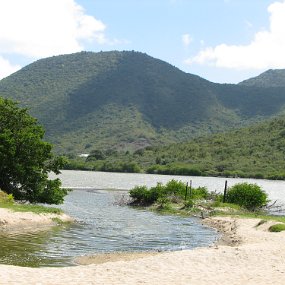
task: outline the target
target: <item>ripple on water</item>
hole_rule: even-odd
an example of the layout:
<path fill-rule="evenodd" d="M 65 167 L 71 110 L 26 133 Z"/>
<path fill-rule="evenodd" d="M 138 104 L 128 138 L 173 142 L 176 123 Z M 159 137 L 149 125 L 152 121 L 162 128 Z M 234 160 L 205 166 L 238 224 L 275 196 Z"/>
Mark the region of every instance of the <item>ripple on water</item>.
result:
<path fill-rule="evenodd" d="M 89 254 L 122 251 L 160 251 L 189 249 L 201 246 L 206 246 L 212 243 L 217 239 L 217 235 L 215 231 L 209 228 L 204 227 L 194 218 L 187 218 L 174 216 L 160 215 L 150 212 L 142 210 L 138 210 L 128 207 L 121 207 L 114 204 L 116 198 L 118 200 L 118 194 L 110 191 L 99 191 L 92 192 L 89 188 L 89 191 L 84 191 L 76 190 L 67 195 L 65 203 L 61 206 L 65 212 L 76 218 L 79 223 L 63 227 L 55 227 L 50 231 L 42 231 L 26 233 L 1 234 L 0 253 L 0 257 L 1 263 L 25 266 L 60 266 L 73 265 L 73 259 L 77 256 Z"/>

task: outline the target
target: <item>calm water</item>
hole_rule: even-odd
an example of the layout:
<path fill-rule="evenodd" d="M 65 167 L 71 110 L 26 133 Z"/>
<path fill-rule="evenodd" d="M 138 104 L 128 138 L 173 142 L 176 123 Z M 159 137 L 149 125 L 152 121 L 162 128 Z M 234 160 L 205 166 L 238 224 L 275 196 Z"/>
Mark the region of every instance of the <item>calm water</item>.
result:
<path fill-rule="evenodd" d="M 173 216 L 164 216 L 149 212 L 115 205 L 121 196 L 126 194 L 123 190 L 127 190 L 137 185 L 143 185 L 152 186 L 159 182 L 165 183 L 173 178 L 184 181 L 192 180 L 194 187 L 205 186 L 210 190 L 223 191 L 225 179 L 221 178 L 199 177 L 188 177 L 136 174 L 103 173 L 97 172 L 70 171 L 63 171 L 61 177 L 64 186 L 76 189 L 66 197 L 65 203 L 61 206 L 65 212 L 76 218 L 78 222 L 74 225 L 63 227 L 55 227 L 51 230 L 25 233 L 18 232 L 8 233 L 0 233 L 0 263 L 27 266 L 62 266 L 73 265 L 74 257 L 82 255 L 106 252 L 127 251 L 174 250 L 187 249 L 211 244 L 218 238 L 217 234 L 214 230 L 204 227 L 194 218 L 185 218 Z M 260 185 L 269 195 L 270 199 L 285 202 L 285 181 L 274 181 L 247 179 L 227 179 L 229 186 L 244 181 Z M 106 189 L 114 189 L 106 192 Z"/>
<path fill-rule="evenodd" d="M 163 175 L 139 174 L 111 173 L 80 171 L 62 171 L 61 178 L 65 187 L 77 188 L 108 189 L 114 189 L 129 190 L 137 185 L 147 185 L 148 187 L 156 185 L 157 182 L 165 183 L 172 179 L 180 180 L 184 182 L 192 180 L 193 184 L 193 187 L 206 186 L 211 191 L 216 191 L 223 192 L 225 181 L 227 179 L 229 187 L 237 183 L 246 182 L 251 183 L 255 183 L 262 187 L 268 194 L 271 200 L 277 200 L 285 204 L 285 181 L 274 181 L 258 179 L 225 178 L 209 177 L 195 177 Z"/>
<path fill-rule="evenodd" d="M 161 215 L 142 210 L 136 210 L 129 207 L 117 206 L 116 202 L 120 200 L 124 192 L 120 191 L 114 191 L 98 190 L 98 184 L 94 183 L 95 188 L 91 188 L 93 183 L 88 177 L 85 179 L 90 173 L 80 172 L 63 172 L 71 178 L 63 177 L 64 185 L 77 188 L 66 197 L 65 203 L 61 206 L 65 212 L 76 218 L 77 224 L 64 227 L 55 227 L 50 231 L 41 231 L 25 233 L 18 232 L 6 233 L 0 232 L 0 263 L 27 266 L 62 266 L 73 265 L 74 257 L 82 255 L 107 252 L 123 251 L 182 250 L 212 244 L 217 238 L 217 233 L 213 230 L 203 226 L 194 218 L 189 218 Z M 108 184 L 103 183 L 99 188 L 110 188 Z M 111 183 L 111 176 L 105 181 Z M 78 185 L 85 188 L 79 190 Z M 89 184 L 83 184 L 84 179 Z M 132 181 L 134 176 L 130 175 Z M 128 178 L 124 174 L 124 179 Z"/>

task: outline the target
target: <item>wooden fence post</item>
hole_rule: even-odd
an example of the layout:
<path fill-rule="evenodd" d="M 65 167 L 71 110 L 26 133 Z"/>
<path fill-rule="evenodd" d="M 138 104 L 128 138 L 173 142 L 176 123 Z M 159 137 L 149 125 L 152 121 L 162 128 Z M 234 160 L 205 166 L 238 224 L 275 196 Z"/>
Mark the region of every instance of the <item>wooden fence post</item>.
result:
<path fill-rule="evenodd" d="M 186 185 L 185 198 L 185 202 L 187 200 L 188 188 L 188 183 L 187 181 Z"/>
<path fill-rule="evenodd" d="M 227 189 L 227 181 L 226 179 L 225 184 L 223 198 L 223 203 L 227 202 L 226 201 Z"/>

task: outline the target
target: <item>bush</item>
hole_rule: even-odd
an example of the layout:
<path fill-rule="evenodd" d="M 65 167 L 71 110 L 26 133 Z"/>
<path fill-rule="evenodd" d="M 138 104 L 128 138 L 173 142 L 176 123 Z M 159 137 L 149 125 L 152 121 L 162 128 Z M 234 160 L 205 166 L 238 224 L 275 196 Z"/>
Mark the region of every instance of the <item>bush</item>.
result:
<path fill-rule="evenodd" d="M 9 204 L 13 204 L 14 202 L 14 198 L 12 194 L 8 194 L 0 190 L 0 203 Z"/>
<path fill-rule="evenodd" d="M 161 210 L 170 210 L 171 208 L 170 202 L 169 198 L 165 197 L 160 197 L 157 201 L 157 202 L 159 206 L 158 208 Z"/>
<path fill-rule="evenodd" d="M 130 190 L 130 196 L 133 200 L 133 204 L 142 205 L 150 205 L 156 202 L 159 197 L 159 192 L 158 192 L 156 187 L 151 188 L 150 190 L 145 186 L 137 186 Z"/>
<path fill-rule="evenodd" d="M 149 189 L 145 186 L 137 186 L 130 191 L 130 196 L 133 200 L 132 204 L 141 205 L 150 205 L 157 202 L 166 201 L 176 203 L 182 202 L 185 198 L 186 190 L 186 184 L 181 181 L 171 180 L 165 186 L 158 182 L 157 185 Z M 188 199 L 205 199 L 212 198 L 211 193 L 208 192 L 207 188 L 203 187 L 199 187 L 197 188 L 192 188 L 191 197 L 190 196 L 189 187 L 188 190 Z"/>
<path fill-rule="evenodd" d="M 172 196 L 170 195 L 177 196 L 184 196 L 185 194 L 186 188 L 186 184 L 180 181 L 177 181 L 173 179 L 174 180 L 169 181 L 166 185 L 164 189 L 164 194 L 167 196 Z"/>
<path fill-rule="evenodd" d="M 271 225 L 273 226 L 269 227 L 269 231 L 272 232 L 278 232 L 285 231 L 285 224 L 274 224 L 276 225 Z"/>
<path fill-rule="evenodd" d="M 192 208 L 194 207 L 194 203 L 193 200 L 190 199 L 186 201 L 185 202 L 183 209 L 187 209 Z"/>
<path fill-rule="evenodd" d="M 267 198 L 268 198 L 266 193 L 256 184 L 242 183 L 238 184 L 237 184 L 230 188 L 227 194 L 226 199 L 227 202 L 237 204 L 249 210 L 253 211 L 266 205 L 268 201 Z"/>
<path fill-rule="evenodd" d="M 192 193 L 191 198 L 196 199 L 208 199 L 210 195 L 210 194 L 207 189 L 206 187 L 200 187 L 196 188 L 192 188 Z"/>

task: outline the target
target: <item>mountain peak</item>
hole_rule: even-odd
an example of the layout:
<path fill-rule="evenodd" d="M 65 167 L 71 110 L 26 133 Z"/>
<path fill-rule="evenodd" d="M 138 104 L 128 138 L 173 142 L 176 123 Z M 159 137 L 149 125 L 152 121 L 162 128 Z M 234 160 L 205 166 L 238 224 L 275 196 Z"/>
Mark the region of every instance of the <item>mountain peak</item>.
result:
<path fill-rule="evenodd" d="M 285 87 L 285 69 L 270 69 L 260 74 L 259 76 L 248 79 L 241 82 L 239 84 L 244 86 L 261 87 Z"/>
<path fill-rule="evenodd" d="M 124 149 L 138 148 L 142 145 L 165 144 L 172 142 L 183 141 L 208 133 L 220 131 L 239 125 L 243 125 L 261 118 L 273 116 L 284 110 L 285 98 L 285 87 L 282 92 L 279 88 L 256 88 L 254 84 L 226 85 L 213 83 L 196 75 L 186 73 L 168 63 L 150 56 L 144 53 L 132 51 L 111 51 L 107 52 L 83 52 L 66 55 L 56 56 L 39 60 L 0 81 L 0 96 L 13 99 L 19 101 L 22 106 L 29 108 L 31 113 L 46 128 L 46 139 L 55 144 L 57 150 L 64 153 L 84 153 L 91 149 L 107 149 L 111 148 Z M 276 71 L 268 71 L 266 78 L 276 78 Z"/>

